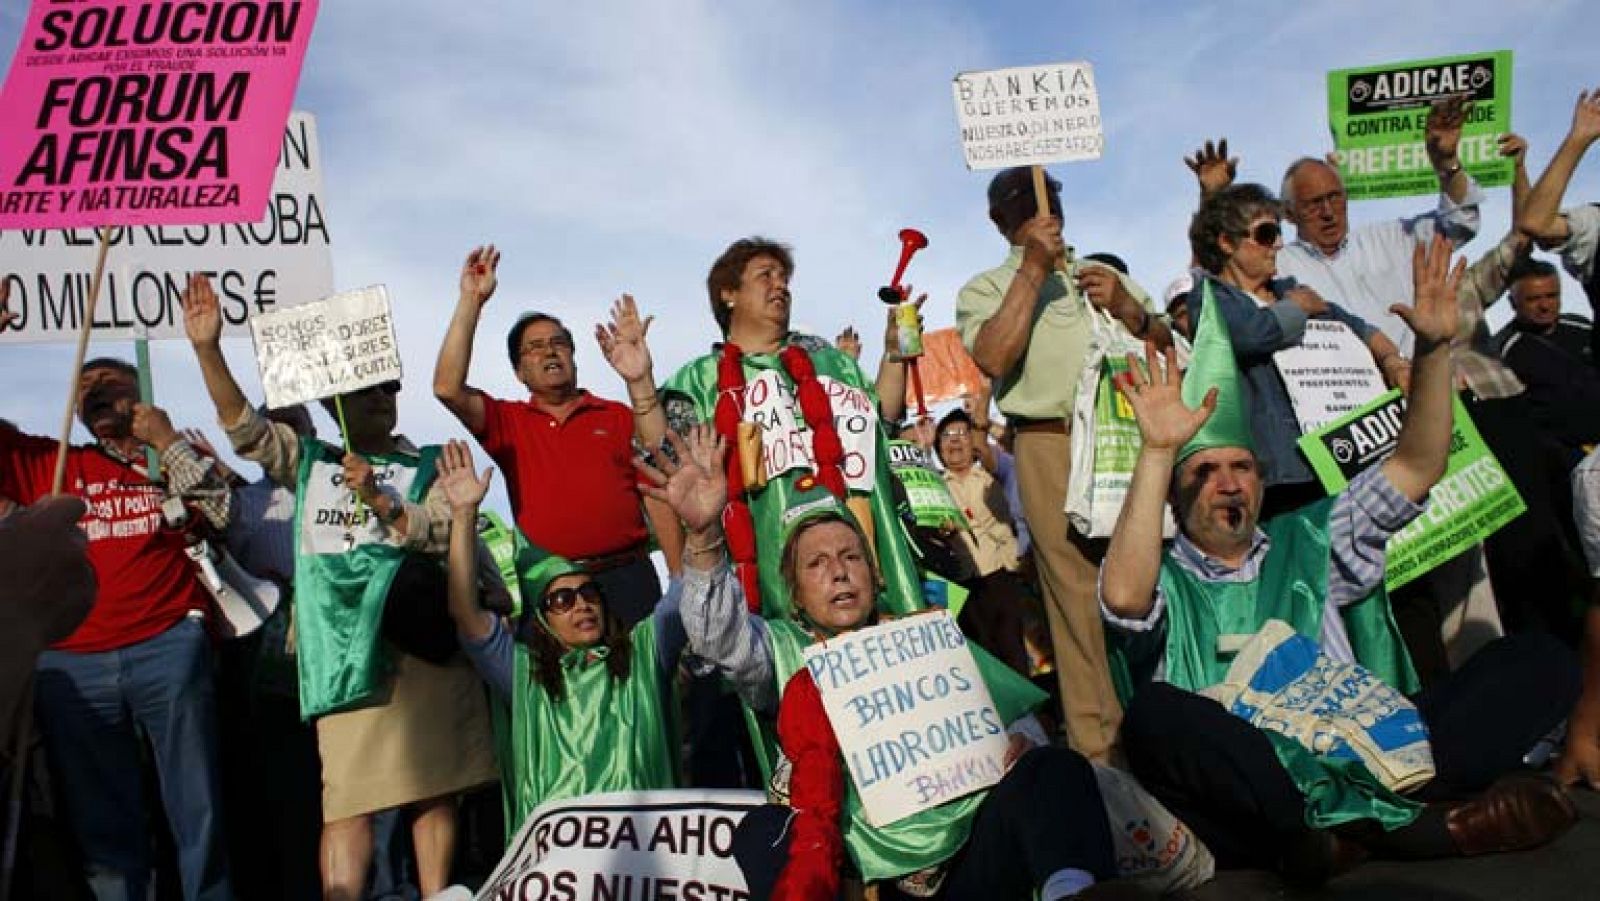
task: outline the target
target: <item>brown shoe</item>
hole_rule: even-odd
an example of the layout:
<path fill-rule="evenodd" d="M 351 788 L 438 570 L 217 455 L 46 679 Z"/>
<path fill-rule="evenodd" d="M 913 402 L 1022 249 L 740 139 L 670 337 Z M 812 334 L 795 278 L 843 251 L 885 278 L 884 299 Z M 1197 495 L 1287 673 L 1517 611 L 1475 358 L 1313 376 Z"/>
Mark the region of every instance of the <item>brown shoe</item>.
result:
<path fill-rule="evenodd" d="M 1565 789 L 1552 779 L 1536 773 L 1515 773 L 1500 778 L 1476 799 L 1454 807 L 1447 812 L 1446 821 L 1449 833 L 1458 851 L 1464 856 L 1529 849 L 1545 844 L 1560 835 L 1576 821 L 1577 812 Z"/>

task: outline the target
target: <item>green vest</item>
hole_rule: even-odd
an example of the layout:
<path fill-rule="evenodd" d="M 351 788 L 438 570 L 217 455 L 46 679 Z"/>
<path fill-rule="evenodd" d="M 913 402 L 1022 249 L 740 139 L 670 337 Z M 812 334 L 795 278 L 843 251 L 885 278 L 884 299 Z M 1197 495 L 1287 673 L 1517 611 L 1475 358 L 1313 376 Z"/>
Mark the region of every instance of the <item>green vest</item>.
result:
<path fill-rule="evenodd" d="M 1220 635 L 1253 635 L 1270 619 L 1284 620 L 1299 633 L 1320 644 L 1329 569 L 1328 515 L 1334 499 L 1328 498 L 1272 520 L 1262 527 L 1272 541 L 1257 580 L 1248 583 L 1210 582 L 1197 577 L 1165 554 L 1159 581 L 1166 600 L 1167 631 L 1164 656 L 1167 682 L 1197 693 L 1224 680 L 1232 659 L 1217 652 Z M 1279 759 L 1307 798 L 1307 822 L 1319 829 L 1359 819 L 1377 819 L 1390 829 L 1412 822 L 1421 807 L 1383 787 L 1361 763 L 1321 759 L 1288 737 L 1266 730 Z M 1403 693 L 1413 694 L 1420 685 L 1391 613 L 1382 584 L 1369 596 L 1340 610 L 1357 662 Z"/>
<path fill-rule="evenodd" d="M 886 827 L 873 826 L 867 819 L 854 783 L 846 772 L 843 839 L 850 857 L 865 880 L 894 878 L 928 868 L 949 859 L 966 843 L 975 814 L 988 792 L 979 791 L 920 812 Z M 979 670 L 1002 720 L 1008 725 L 1045 701 L 1047 695 L 976 645 L 969 643 Z M 815 640 L 792 620 L 769 620 L 768 635 L 780 694 L 804 662 L 804 649 Z"/>
<path fill-rule="evenodd" d="M 375 695 L 389 672 L 389 663 L 379 632 L 389 588 L 407 552 L 387 541 L 391 528 L 380 525 L 365 504 L 358 506 L 352 493 L 343 485 L 343 450 L 313 438 L 301 437 L 297 481 L 295 589 L 293 596 L 301 713 L 307 719 L 355 706 Z M 368 456 L 379 483 L 392 488 L 408 501 L 419 504 L 434 479 L 438 447 L 426 447 L 416 456 L 401 454 Z"/>
<path fill-rule="evenodd" d="M 870 465 L 874 479 L 870 499 L 878 563 L 885 585 L 878 598 L 879 609 L 898 615 L 922 609 L 921 583 L 910 539 L 894 507 L 887 438 L 877 417 L 875 391 L 853 359 L 830 346 L 809 354 L 820 381 L 829 380 L 854 390 L 848 398 L 834 397 L 834 415 L 848 457 L 853 435 L 874 437 L 873 459 L 845 466 L 847 479 L 863 476 Z M 770 619 L 787 619 L 792 608 L 780 570 L 782 515 L 789 505 L 797 481 L 812 471 L 805 465 L 775 475 L 748 499 L 756 536 L 762 614 Z M 686 364 L 664 384 L 662 390 L 688 398 L 694 405 L 698 421 L 713 422 L 717 396 L 717 354 L 710 354 Z M 749 388 L 764 375 L 788 393 L 787 404 L 804 446 L 809 449 L 811 438 L 793 398 L 793 385 L 777 354 L 745 354 L 743 365 Z M 747 391 L 753 407 L 758 391 Z M 773 420 L 769 418 L 762 428 L 770 433 Z M 854 464 L 862 467 L 859 473 L 851 471 Z M 747 407 L 746 420 L 755 421 Z"/>
<path fill-rule="evenodd" d="M 508 821 L 507 837 L 513 836 L 530 812 L 543 803 L 597 792 L 677 788 L 676 764 L 677 733 L 668 708 L 674 703 L 671 679 L 658 672 L 654 618 L 647 618 L 632 629 L 632 662 L 627 680 L 613 680 L 601 655 L 589 650 L 570 650 L 562 659 L 566 696 L 557 703 L 532 676 L 532 654 L 519 643 L 516 648 L 513 680 L 512 755 L 507 778 L 513 782 L 513 818 Z"/>

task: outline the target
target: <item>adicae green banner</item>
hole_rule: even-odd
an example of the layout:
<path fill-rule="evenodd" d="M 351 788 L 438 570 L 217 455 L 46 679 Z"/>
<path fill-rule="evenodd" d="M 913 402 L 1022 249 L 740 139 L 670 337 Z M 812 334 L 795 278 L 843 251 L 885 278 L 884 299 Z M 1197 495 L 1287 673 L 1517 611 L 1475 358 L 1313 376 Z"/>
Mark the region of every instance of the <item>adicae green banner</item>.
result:
<path fill-rule="evenodd" d="M 959 529 L 968 529 L 969 525 L 963 512 L 954 500 L 942 475 L 934 468 L 927 451 L 914 442 L 894 440 L 888 443 L 891 469 L 903 485 L 917 525 L 929 528 L 940 528 L 952 522 Z"/>
<path fill-rule="evenodd" d="M 1425 123 L 1434 100 L 1460 94 L 1472 100 L 1457 152 L 1464 169 L 1483 187 L 1510 185 L 1513 177 L 1514 163 L 1498 153 L 1498 138 L 1511 130 L 1512 52 L 1496 51 L 1334 71 L 1328 74 L 1329 120 L 1348 198 L 1367 199 L 1437 194 L 1441 186 L 1425 148 Z"/>
<path fill-rule="evenodd" d="M 1446 473 L 1430 493 L 1425 511 L 1388 541 L 1385 586 L 1393 591 L 1478 543 L 1525 510 L 1524 502 L 1476 428 L 1458 398 L 1453 403 L 1454 421 Z M 1365 406 L 1301 438 L 1298 444 L 1330 495 L 1343 490 L 1351 477 L 1389 457 L 1397 443 L 1406 399 L 1393 390 Z"/>

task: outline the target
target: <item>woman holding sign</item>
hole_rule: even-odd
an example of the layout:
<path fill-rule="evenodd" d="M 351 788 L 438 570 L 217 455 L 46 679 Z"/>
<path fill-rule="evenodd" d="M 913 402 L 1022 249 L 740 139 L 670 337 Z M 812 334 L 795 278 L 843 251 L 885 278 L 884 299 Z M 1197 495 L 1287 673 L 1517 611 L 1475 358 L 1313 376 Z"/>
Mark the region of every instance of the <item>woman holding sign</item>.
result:
<path fill-rule="evenodd" d="M 763 897 L 780 867 L 772 898 L 836 898 L 847 854 L 851 869 L 865 881 L 894 880 L 912 895 L 951 898 L 1065 898 L 1116 874 L 1111 835 L 1094 770 L 1071 750 L 1050 748 L 1028 711 L 1044 701 L 1044 694 L 964 638 L 944 612 L 901 620 L 921 637 L 885 641 L 878 656 L 867 653 L 853 665 L 882 671 L 920 657 L 952 667 L 910 689 L 925 705 L 920 726 L 944 736 L 921 748 L 1002 737 L 1008 745 L 1002 760 L 976 764 L 989 778 L 968 777 L 964 788 L 934 779 L 916 781 L 888 797 L 903 810 L 891 820 L 862 802 L 867 786 L 891 784 L 919 752 L 906 743 L 893 750 L 843 752 L 805 656 L 817 641 L 838 641 L 879 621 L 875 608 L 880 579 L 865 537 L 849 511 L 830 491 L 802 484 L 782 517 L 781 566 L 783 589 L 796 611 L 791 618 L 766 620 L 747 611 L 740 583 L 728 566 L 720 523 L 727 500 L 726 441 L 705 426 L 695 428 L 678 455 L 681 465 L 661 457 L 661 471 L 642 466 L 655 484 L 645 491 L 671 504 L 689 529 L 682 613 L 693 652 L 741 675 L 732 678 L 745 701 L 758 711 L 777 714 L 780 741 L 789 765 L 778 767 L 773 788 L 789 797 L 792 815 L 747 818 L 734 847 L 755 897 Z M 988 692 L 980 708 L 959 716 L 963 735 L 941 729 L 928 711 L 937 695 L 981 697 L 980 687 Z M 918 701 L 893 692 L 867 719 L 917 714 Z M 741 848 L 762 849 L 763 860 L 742 857 Z"/>
<path fill-rule="evenodd" d="M 1310 319 L 1335 321 L 1353 332 L 1390 385 L 1403 387 L 1409 382 L 1409 365 L 1392 342 L 1374 326 L 1290 278 L 1276 278 L 1276 257 L 1283 245 L 1282 204 L 1259 184 L 1238 184 L 1208 195 L 1193 219 L 1189 231 L 1192 253 L 1207 275 L 1188 293 L 1187 310 L 1190 322 L 1198 322 L 1203 304 L 1214 299 L 1227 323 L 1245 382 L 1255 446 L 1267 491 L 1263 516 L 1304 505 L 1325 495 L 1296 446 L 1302 430 L 1291 394 L 1273 361 L 1275 353 L 1302 345 Z M 1376 397 L 1377 393 L 1351 399 L 1351 409 Z"/>
<path fill-rule="evenodd" d="M 453 441 L 445 447 L 440 464 L 441 484 L 453 510 L 449 560 L 449 607 L 464 647 L 485 680 L 511 706 L 513 759 L 504 763 L 513 805 L 509 836 L 540 803 L 598 792 L 676 788 L 678 733 L 673 723 L 674 676 L 685 641 L 674 587 L 659 601 L 653 613 L 630 630 L 610 608 L 599 583 L 573 563 L 529 546 L 518 531 L 515 567 L 524 609 L 514 629 L 479 604 L 479 558 L 476 528 L 479 506 L 489 487 L 492 469 L 477 476 L 467 444 Z"/>

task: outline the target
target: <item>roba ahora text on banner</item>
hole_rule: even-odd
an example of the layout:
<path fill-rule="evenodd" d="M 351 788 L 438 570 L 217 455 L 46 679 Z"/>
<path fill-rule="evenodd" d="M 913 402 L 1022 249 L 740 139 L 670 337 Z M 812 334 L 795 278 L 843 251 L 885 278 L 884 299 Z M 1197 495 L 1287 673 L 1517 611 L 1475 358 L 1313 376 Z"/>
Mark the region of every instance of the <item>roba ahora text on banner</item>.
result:
<path fill-rule="evenodd" d="M 0 126 L 8 138 L 0 147 L 0 228 L 27 228 L 239 222 L 260 219 L 268 201 L 280 134 L 288 115 L 319 0 L 222 0 L 186 2 L 34 0 L 0 98 Z"/>

